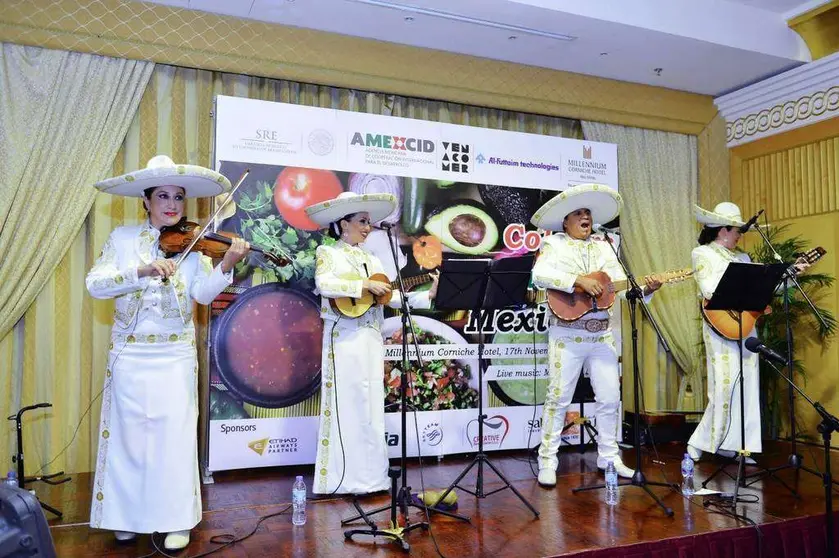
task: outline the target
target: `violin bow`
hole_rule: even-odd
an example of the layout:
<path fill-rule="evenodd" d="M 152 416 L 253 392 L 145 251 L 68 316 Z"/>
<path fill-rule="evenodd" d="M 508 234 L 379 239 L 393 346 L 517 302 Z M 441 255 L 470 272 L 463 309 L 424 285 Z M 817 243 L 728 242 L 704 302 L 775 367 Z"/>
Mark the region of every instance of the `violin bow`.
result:
<path fill-rule="evenodd" d="M 232 199 L 233 195 L 241 185 L 251 170 L 246 168 L 237 183 L 219 206 L 198 233 L 194 237 L 192 241 L 186 249 L 180 254 L 175 263 L 176 268 L 179 267 L 183 260 L 189 255 L 190 251 L 202 237 L 212 223 L 214 223 L 216 217 L 226 205 Z"/>

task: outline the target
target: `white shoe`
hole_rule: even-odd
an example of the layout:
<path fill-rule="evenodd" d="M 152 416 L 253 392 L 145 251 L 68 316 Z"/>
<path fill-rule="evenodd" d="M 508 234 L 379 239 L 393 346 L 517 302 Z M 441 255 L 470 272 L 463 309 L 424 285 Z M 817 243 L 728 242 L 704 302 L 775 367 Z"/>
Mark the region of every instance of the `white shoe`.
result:
<path fill-rule="evenodd" d="M 185 530 L 183 531 L 178 531 L 169 533 L 164 540 L 164 546 L 166 550 L 179 550 L 185 548 L 190 542 L 190 530 Z"/>
<path fill-rule="evenodd" d="M 117 541 L 124 542 L 132 540 L 136 537 L 136 533 L 123 531 L 114 531 L 114 534 Z"/>
<path fill-rule="evenodd" d="M 617 473 L 619 477 L 627 478 L 631 478 L 635 475 L 635 470 L 630 468 L 623 464 L 620 459 L 614 459 L 613 462 Z M 605 459 L 598 457 L 597 462 L 598 469 L 605 471 L 609 462 Z"/>
<path fill-rule="evenodd" d="M 538 475 L 538 482 L 540 486 L 547 487 L 554 487 L 556 484 L 556 471 L 551 469 L 540 469 Z"/>
<path fill-rule="evenodd" d="M 687 452 L 691 459 L 695 462 L 700 460 L 703 452 L 699 449 L 691 445 L 687 445 Z"/>

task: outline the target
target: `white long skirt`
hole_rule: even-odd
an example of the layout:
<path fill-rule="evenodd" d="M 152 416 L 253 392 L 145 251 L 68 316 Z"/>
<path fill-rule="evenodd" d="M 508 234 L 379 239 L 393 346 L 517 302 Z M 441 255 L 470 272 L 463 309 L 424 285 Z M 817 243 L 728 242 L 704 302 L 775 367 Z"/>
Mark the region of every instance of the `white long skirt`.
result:
<path fill-rule="evenodd" d="M 387 444 L 385 440 L 383 340 L 379 331 L 372 327 L 358 327 L 352 322 L 346 325 L 325 321 L 323 337 L 321 400 L 320 421 L 313 493 L 322 494 L 340 493 L 363 494 L 389 489 Z"/>
<path fill-rule="evenodd" d="M 740 451 L 741 447 L 741 426 L 738 342 L 728 340 L 714 333 L 707 324 L 703 324 L 703 336 L 707 351 L 708 405 L 699 424 L 690 439 L 689 444 L 703 451 L 714 453 L 720 450 Z M 757 453 L 762 452 L 761 422 L 760 413 L 758 355 L 743 348 L 745 439 L 745 450 Z"/>
<path fill-rule="evenodd" d="M 193 336 L 187 336 L 185 341 L 169 342 L 148 342 L 148 336 L 138 336 L 132 343 L 114 343 L 110 352 L 103 395 L 99 435 L 99 443 L 90 520 L 91 527 L 140 533 L 181 531 L 193 528 L 201 520 L 201 503 L 197 448 L 197 360 Z"/>

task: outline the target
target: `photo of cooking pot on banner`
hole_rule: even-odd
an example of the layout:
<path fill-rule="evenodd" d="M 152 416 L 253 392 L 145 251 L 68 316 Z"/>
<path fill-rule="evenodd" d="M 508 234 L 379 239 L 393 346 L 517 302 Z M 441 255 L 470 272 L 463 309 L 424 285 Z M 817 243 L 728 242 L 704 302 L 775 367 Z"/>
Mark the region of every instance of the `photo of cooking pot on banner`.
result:
<path fill-rule="evenodd" d="M 306 214 L 306 208 L 348 192 L 359 195 L 388 193 L 398 198 L 395 210 L 373 226 L 364 239 L 364 249 L 378 256 L 390 281 L 397 279 L 385 225 L 390 225 L 397 242 L 399 265 L 407 288 L 414 292 L 431 288 L 431 273 L 440 268 L 444 259 L 482 258 L 495 260 L 521 256 L 537 252 L 543 233 L 530 224 L 531 215 L 557 191 L 222 161 L 219 171 L 234 182 L 248 168 L 248 176 L 217 219 L 218 232 L 233 232 L 267 252 L 288 258 L 292 263 L 279 267 L 266 255 L 254 254 L 236 267 L 234 284 L 212 304 L 210 413 L 212 421 L 224 420 L 311 417 L 315 429 L 320 408 L 323 324 L 319 297 L 314 294 L 317 246 L 334 244 L 338 241 Z M 478 390 L 478 323 L 468 310 L 415 309 L 413 338 L 409 344 L 418 343 L 424 367 L 412 358 L 407 400 L 420 412 L 446 412 L 478 408 L 478 394 L 482 392 L 486 409 L 543 405 L 547 386 L 547 315 L 534 304 L 545 294 L 530 288 L 528 306 L 484 313 L 486 374 L 484 390 Z M 386 307 L 382 330 L 385 346 L 385 405 L 399 401 L 402 330 L 399 311 Z M 451 451 L 468 451 L 469 445 L 452 433 L 446 447 Z M 538 424 L 530 426 L 534 446 L 539 441 Z M 386 407 L 398 422 L 397 405 Z M 347 304 L 358 314 L 357 301 L 347 300 Z M 569 439 L 577 436 L 578 426 L 568 430 Z M 333 300 L 332 305 L 341 313 L 341 300 Z M 464 413 L 464 426 L 475 413 Z M 576 417 L 574 410 L 567 415 L 570 422 Z M 459 423 L 461 417 L 449 417 Z"/>

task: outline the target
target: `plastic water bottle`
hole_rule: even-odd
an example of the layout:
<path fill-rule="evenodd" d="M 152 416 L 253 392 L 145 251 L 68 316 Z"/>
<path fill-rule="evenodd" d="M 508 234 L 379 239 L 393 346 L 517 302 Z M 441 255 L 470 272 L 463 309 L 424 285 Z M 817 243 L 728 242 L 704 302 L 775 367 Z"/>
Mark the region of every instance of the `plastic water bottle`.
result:
<path fill-rule="evenodd" d="M 10 470 L 7 474 L 7 476 L 2 480 L 5 485 L 17 488 L 18 486 L 17 478 L 15 470 Z"/>
<path fill-rule="evenodd" d="M 292 488 L 292 504 L 293 508 L 292 521 L 293 525 L 304 525 L 306 522 L 306 507 L 307 491 L 305 483 L 302 476 L 297 476 Z"/>
<path fill-rule="evenodd" d="M 618 475 L 613 461 L 609 461 L 605 472 L 606 486 L 606 503 L 611 506 L 618 504 Z"/>
<path fill-rule="evenodd" d="M 688 453 L 685 453 L 681 465 L 682 480 L 681 491 L 684 496 L 689 497 L 693 495 L 695 491 L 694 484 L 694 464 L 693 460 Z"/>

